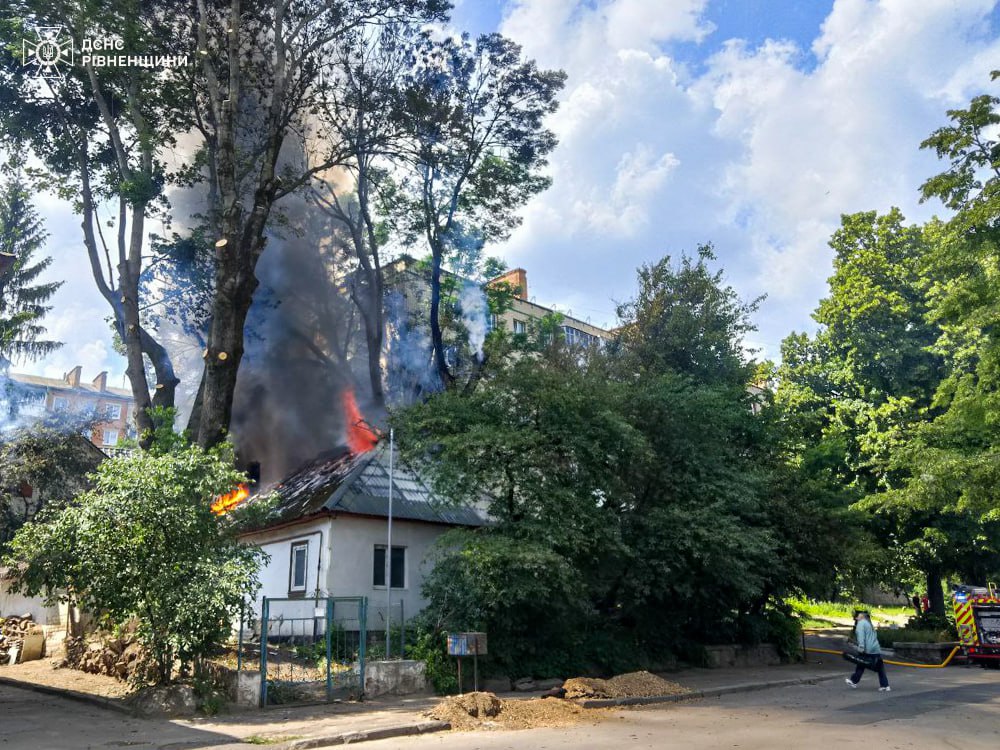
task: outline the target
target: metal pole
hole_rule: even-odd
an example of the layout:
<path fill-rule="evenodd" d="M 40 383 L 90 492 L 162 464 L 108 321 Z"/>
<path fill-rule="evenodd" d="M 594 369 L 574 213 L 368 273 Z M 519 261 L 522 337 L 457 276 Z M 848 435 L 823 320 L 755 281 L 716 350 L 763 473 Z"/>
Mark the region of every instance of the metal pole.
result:
<path fill-rule="evenodd" d="M 241 600 L 240 621 L 238 639 L 237 668 L 238 673 L 242 671 L 243 632 L 245 617 L 245 600 Z"/>
<path fill-rule="evenodd" d="M 394 430 L 390 427 L 390 438 L 388 511 L 387 544 L 385 562 L 385 578 L 387 594 L 386 603 L 386 637 L 385 658 L 389 660 L 391 639 L 390 633 L 391 619 L 391 573 L 393 502 L 393 482 Z"/>

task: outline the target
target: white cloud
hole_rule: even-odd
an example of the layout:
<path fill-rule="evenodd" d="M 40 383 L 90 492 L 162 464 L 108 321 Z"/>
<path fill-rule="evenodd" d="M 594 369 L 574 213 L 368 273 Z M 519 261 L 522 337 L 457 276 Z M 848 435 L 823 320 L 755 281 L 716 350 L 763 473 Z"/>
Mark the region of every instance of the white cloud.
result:
<path fill-rule="evenodd" d="M 824 292 L 833 254 L 826 244 L 842 213 L 900 206 L 911 220 L 922 220 L 941 207 L 918 204 L 918 185 L 941 167 L 932 154 L 919 149 L 920 141 L 945 122 L 945 110 L 962 104 L 989 85 L 989 70 L 1000 67 L 1000 41 L 990 35 L 988 16 L 996 0 L 921 0 L 838 0 L 810 45 L 771 39 L 753 48 L 740 39 L 727 42 L 697 78 L 668 54 L 664 41 L 702 41 L 712 28 L 701 16 L 706 4 L 605 0 L 589 3 L 566 0 L 518 0 L 507 15 L 502 28 L 544 65 L 565 67 L 569 77 L 561 108 L 549 123 L 561 141 L 550 162 L 555 185 L 524 210 L 524 224 L 503 250 L 510 261 L 527 267 L 540 302 L 590 295 L 598 309 L 631 292 L 634 267 L 668 252 L 691 251 L 699 241 L 713 240 L 732 281 L 746 299 L 767 291 L 758 337 L 768 356 L 777 356 L 777 343 L 790 329 L 811 327 L 809 314 Z"/>

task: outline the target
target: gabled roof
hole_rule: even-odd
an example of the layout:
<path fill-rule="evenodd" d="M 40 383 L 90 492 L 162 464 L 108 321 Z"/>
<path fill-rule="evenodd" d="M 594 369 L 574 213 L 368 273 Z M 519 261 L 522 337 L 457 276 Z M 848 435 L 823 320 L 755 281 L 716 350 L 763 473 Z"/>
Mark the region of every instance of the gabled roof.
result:
<path fill-rule="evenodd" d="M 388 517 L 389 493 L 389 456 L 388 443 L 382 440 L 373 450 L 355 456 L 343 448 L 321 455 L 280 482 L 262 490 L 260 494 L 278 493 L 280 501 L 262 528 L 282 524 L 327 512 L 380 517 Z M 486 513 L 474 507 L 450 504 L 437 497 L 422 479 L 400 459 L 397 451 L 393 461 L 392 504 L 393 518 L 459 526 L 482 526 L 488 523 Z"/>
<path fill-rule="evenodd" d="M 120 399 L 132 400 L 133 396 L 130 390 L 112 387 L 108 387 L 102 391 L 97 385 L 82 382 L 74 386 L 64 379 L 52 378 L 37 375 L 11 372 L 8 377 L 13 381 L 26 386 L 81 393 L 89 395 Z"/>

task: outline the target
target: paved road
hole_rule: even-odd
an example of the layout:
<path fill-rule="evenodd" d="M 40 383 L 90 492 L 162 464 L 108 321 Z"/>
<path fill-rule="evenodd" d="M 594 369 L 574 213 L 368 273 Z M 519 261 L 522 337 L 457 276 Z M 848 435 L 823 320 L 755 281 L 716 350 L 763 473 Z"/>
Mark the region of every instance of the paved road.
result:
<path fill-rule="evenodd" d="M 611 713 L 611 718 L 595 725 L 507 732 L 447 733 L 364 744 L 365 750 L 499 750 L 509 748 L 595 750 L 609 748 L 659 748 L 768 750 L 834 748 L 845 742 L 860 742 L 866 747 L 906 750 L 937 750 L 942 747 L 981 750 L 1000 748 L 1000 672 L 977 669 L 911 670 L 889 668 L 894 692 L 880 694 L 871 675 L 866 675 L 858 690 L 851 690 L 840 680 Z M 221 750 L 253 747 L 233 742 L 222 721 L 213 726 L 136 719 L 84 704 L 0 685 L 0 750 L 183 750 L 212 747 Z"/>
<path fill-rule="evenodd" d="M 490 750 L 534 748 L 549 750 L 604 750 L 608 748 L 656 748 L 768 750 L 839 748 L 851 743 L 857 747 L 908 750 L 939 750 L 946 747 L 967 750 L 995 750 L 1000 747 L 1000 672 L 977 669 L 909 670 L 890 670 L 894 690 L 887 694 L 877 692 L 877 681 L 867 674 L 858 689 L 852 691 L 840 680 L 635 710 L 614 712 L 613 719 L 594 725 L 584 725 L 566 729 L 539 729 L 523 732 L 448 733 L 394 741 L 366 743 L 365 750 Z"/>
<path fill-rule="evenodd" d="M 182 750 L 212 746 L 231 741 L 228 737 L 164 721 L 142 720 L 86 704 L 8 686 L 0 685 L 0 750 L 90 750 L 99 748 L 111 750 Z"/>

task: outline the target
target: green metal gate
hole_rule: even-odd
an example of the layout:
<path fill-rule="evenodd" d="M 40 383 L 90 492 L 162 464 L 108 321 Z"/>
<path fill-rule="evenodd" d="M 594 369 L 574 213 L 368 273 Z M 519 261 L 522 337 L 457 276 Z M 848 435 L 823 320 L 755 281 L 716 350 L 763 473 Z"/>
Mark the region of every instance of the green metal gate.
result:
<path fill-rule="evenodd" d="M 318 702 L 362 697 L 364 689 L 367 623 L 367 597 L 266 598 L 262 602 L 260 626 L 260 666 L 261 682 L 260 705 Z"/>

